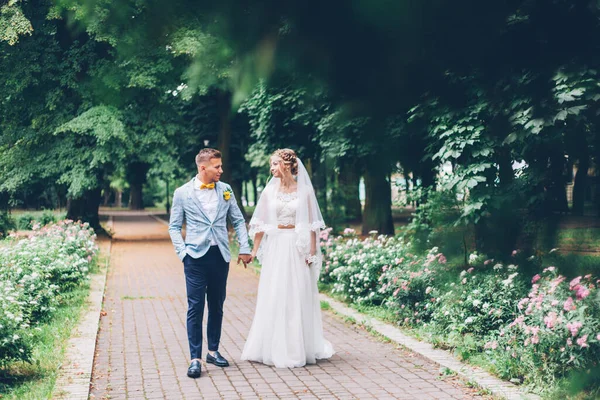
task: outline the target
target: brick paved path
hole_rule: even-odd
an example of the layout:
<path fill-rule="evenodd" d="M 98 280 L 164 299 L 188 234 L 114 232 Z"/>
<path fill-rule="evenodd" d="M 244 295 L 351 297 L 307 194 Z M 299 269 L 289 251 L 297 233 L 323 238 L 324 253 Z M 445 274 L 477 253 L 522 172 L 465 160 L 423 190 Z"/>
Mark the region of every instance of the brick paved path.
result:
<path fill-rule="evenodd" d="M 265 398 L 334 399 L 456 399 L 477 398 L 470 389 L 449 378 L 445 380 L 439 379 L 439 367 L 387 343 L 379 341 L 366 331 L 348 323 L 328 312 L 324 313 L 325 336 L 332 342 L 337 352 L 333 358 L 313 365 L 295 369 L 279 369 L 239 360 L 254 310 L 258 277 L 252 272 L 234 264 L 230 268 L 221 347 L 221 353 L 230 361 L 231 367 L 223 369 L 203 363 L 202 377 L 194 381 L 186 376 L 189 355 L 185 325 L 186 299 L 182 264 L 177 258 L 168 237 L 165 225 L 148 216 L 116 216 L 113 228 L 117 235 L 112 247 L 110 269 L 108 274 L 104 308 L 94 364 L 91 395 L 95 399 L 258 399 Z"/>

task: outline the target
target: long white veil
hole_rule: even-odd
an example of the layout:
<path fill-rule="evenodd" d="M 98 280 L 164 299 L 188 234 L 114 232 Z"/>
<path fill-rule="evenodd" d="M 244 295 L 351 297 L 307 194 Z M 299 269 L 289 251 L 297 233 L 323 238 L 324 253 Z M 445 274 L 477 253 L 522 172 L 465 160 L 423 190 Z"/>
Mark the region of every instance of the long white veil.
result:
<path fill-rule="evenodd" d="M 320 230 L 326 228 L 309 175 L 301 160 L 297 158 L 298 167 L 297 184 L 298 206 L 296 213 L 295 233 L 297 233 L 296 248 L 303 258 L 311 263 L 311 270 L 315 284 L 319 277 L 322 265 L 322 255 L 320 245 Z M 265 232 L 256 257 L 262 262 L 263 253 L 270 236 L 277 232 L 276 196 L 280 189 L 281 180 L 273 177 L 267 184 L 260 197 L 250 222 L 249 233 L 251 238 L 254 239 L 255 233 Z"/>

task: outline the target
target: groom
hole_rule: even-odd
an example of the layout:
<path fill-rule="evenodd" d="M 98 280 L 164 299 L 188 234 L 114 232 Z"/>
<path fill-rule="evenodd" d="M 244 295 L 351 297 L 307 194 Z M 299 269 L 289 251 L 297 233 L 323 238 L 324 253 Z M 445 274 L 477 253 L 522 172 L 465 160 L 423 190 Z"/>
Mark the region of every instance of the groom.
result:
<path fill-rule="evenodd" d="M 188 304 L 187 319 L 187 328 L 191 359 L 187 374 L 190 378 L 198 378 L 201 373 L 200 361 L 202 350 L 202 323 L 206 298 L 208 305 L 208 316 L 207 331 L 208 353 L 205 361 L 220 367 L 229 367 L 228 361 L 218 353 L 223 315 L 223 306 L 226 295 L 226 284 L 229 268 L 230 256 L 226 218 L 229 217 L 236 232 L 240 246 L 238 262 L 242 261 L 245 265 L 252 261 L 245 221 L 236 201 L 230 186 L 219 181 L 223 172 L 221 154 L 218 150 L 207 148 L 201 150 L 195 158 L 198 174 L 189 182 L 178 188 L 174 193 L 169 228 L 169 233 L 177 254 L 184 266 Z M 184 219 L 186 224 L 186 236 L 184 241 L 181 232 Z"/>

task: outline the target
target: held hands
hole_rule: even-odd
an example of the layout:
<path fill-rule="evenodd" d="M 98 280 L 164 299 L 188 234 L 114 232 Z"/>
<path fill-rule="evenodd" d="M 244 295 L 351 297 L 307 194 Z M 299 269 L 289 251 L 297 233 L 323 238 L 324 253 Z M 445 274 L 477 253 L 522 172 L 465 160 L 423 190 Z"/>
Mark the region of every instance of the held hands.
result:
<path fill-rule="evenodd" d="M 243 262 L 244 268 L 247 268 L 247 264 L 251 263 L 253 261 L 254 257 L 253 255 L 247 254 L 240 254 L 238 257 L 237 264 L 239 265 L 241 260 L 242 264 Z"/>

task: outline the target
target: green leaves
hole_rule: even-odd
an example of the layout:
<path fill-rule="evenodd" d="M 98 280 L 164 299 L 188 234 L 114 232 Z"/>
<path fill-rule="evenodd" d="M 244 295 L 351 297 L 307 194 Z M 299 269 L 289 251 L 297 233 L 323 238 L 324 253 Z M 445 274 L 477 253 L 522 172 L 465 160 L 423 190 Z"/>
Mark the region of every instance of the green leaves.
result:
<path fill-rule="evenodd" d="M 0 7 L 0 41 L 6 42 L 10 45 L 14 45 L 18 42 L 20 37 L 26 35 L 31 35 L 33 31 L 33 28 L 31 23 L 24 15 L 21 9 L 17 4 L 21 0 L 10 0 L 7 4 Z"/>
<path fill-rule="evenodd" d="M 68 122 L 58 127 L 55 131 L 56 134 L 67 132 L 73 132 L 82 135 L 89 135 L 94 137 L 100 146 L 105 145 L 111 141 L 116 140 L 121 142 L 125 142 L 127 138 L 124 125 L 121 120 L 121 114 L 116 108 L 109 106 L 95 106 Z"/>

